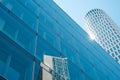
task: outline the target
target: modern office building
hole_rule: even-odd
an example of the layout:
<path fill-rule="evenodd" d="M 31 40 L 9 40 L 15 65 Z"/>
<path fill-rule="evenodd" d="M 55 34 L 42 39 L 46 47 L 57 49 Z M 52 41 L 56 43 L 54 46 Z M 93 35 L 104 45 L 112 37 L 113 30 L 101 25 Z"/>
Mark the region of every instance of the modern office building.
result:
<path fill-rule="evenodd" d="M 103 10 L 99 9 L 92 9 L 94 10 L 90 10 L 86 15 L 84 19 L 85 26 L 87 30 L 88 34 L 90 34 L 90 36 L 94 38 L 94 39 L 101 47 L 107 51 L 110 55 L 111 56 L 119 63 L 120 63 L 120 29 L 112 20 Z"/>
<path fill-rule="evenodd" d="M 42 76 L 43 74 L 42 80 L 70 80 L 69 72 L 68 67 L 67 58 L 63 58 L 57 57 L 52 56 L 44 55 L 44 60 L 43 58 L 44 61 L 43 62 L 45 63 L 40 65 L 43 67 L 42 70 Z"/>
<path fill-rule="evenodd" d="M 51 74 L 55 71 L 59 75 L 62 73 L 54 69 L 61 67 L 62 63 L 57 67 L 51 70 L 49 66 L 51 64 L 44 62 L 49 58 L 45 59 L 44 56 L 47 55 L 52 56 L 63 59 L 67 58 L 67 62 L 65 66 L 62 67 L 62 69 L 67 69 L 69 70 L 65 70 L 68 75 L 68 80 L 119 80 L 120 78 L 120 66 L 94 41 L 90 41 L 88 34 L 82 30 L 79 25 L 78 25 L 60 8 L 51 0 L 0 0 L 0 79 L 4 78 L 10 80 L 43 80 L 44 75 L 43 68 L 44 70 L 47 68 L 49 73 L 54 77 L 56 76 Z M 53 80 L 56 80 L 56 78 L 53 78 Z M 62 78 L 58 79 L 58 75 L 57 80 L 61 79 Z M 62 80 L 64 80 L 63 77 Z M 48 76 L 47 74 L 46 77 Z"/>

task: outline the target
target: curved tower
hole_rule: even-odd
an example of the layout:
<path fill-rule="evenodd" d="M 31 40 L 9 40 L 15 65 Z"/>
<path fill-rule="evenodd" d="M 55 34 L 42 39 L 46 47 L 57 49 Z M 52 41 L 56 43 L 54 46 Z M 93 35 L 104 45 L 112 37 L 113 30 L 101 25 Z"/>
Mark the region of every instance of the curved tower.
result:
<path fill-rule="evenodd" d="M 120 63 L 120 29 L 113 21 L 103 10 L 99 9 L 95 9 L 91 10 L 85 15 L 84 20 L 85 26 L 87 31 L 91 38 L 95 40 L 101 47 L 107 51 L 110 55 L 111 56 L 119 63 Z"/>

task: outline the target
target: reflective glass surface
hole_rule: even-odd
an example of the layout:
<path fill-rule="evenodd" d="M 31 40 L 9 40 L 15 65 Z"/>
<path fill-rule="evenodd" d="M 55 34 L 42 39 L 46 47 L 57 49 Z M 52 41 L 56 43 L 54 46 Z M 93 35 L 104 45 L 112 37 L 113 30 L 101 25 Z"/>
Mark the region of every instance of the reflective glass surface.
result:
<path fill-rule="evenodd" d="M 95 42 L 90 40 L 88 36 L 80 27 L 80 26 L 75 23 L 66 13 L 51 0 L 0 0 L 0 74 L 4 77 L 9 80 L 41 80 L 42 78 L 42 68 L 40 64 L 43 60 L 43 56 L 44 54 L 48 55 L 53 56 L 64 58 L 66 57 L 68 60 L 68 67 L 70 78 L 70 80 L 119 80 L 120 78 L 120 68 L 118 64 Z"/>

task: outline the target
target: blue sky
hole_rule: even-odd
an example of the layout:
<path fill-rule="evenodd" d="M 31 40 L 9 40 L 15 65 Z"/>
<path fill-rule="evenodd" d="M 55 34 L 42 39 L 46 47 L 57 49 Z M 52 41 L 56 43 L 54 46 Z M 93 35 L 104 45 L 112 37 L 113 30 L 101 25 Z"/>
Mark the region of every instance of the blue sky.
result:
<path fill-rule="evenodd" d="M 76 21 L 85 31 L 84 22 L 83 24 L 83 19 L 86 13 L 90 10 L 95 8 L 99 8 L 105 11 L 112 19 L 120 28 L 120 0 L 54 0 L 69 16 L 70 16 L 74 21 Z"/>

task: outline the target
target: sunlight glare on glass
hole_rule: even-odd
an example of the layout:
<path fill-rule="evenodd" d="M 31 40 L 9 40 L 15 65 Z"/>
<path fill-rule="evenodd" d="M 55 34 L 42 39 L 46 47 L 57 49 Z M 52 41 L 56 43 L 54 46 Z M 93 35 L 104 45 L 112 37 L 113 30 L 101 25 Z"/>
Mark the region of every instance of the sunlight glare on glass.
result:
<path fill-rule="evenodd" d="M 91 40 L 95 40 L 95 36 L 91 33 L 89 35 Z"/>

